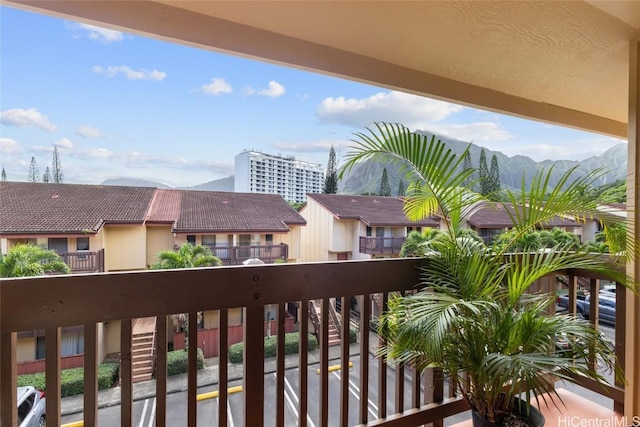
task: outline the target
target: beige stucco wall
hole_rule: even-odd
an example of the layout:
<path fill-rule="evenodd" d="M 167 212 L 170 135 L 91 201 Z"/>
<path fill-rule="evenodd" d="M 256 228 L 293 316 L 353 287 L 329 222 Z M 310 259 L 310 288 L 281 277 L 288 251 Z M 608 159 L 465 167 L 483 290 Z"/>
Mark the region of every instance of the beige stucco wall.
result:
<path fill-rule="evenodd" d="M 309 198 L 304 208 L 300 211 L 300 215 L 307 221 L 307 225 L 301 228 L 301 236 L 302 248 L 301 255 L 302 261 L 306 262 L 331 260 L 329 254 L 329 250 L 333 245 L 333 228 L 334 224 L 333 217 L 327 210 L 314 200 Z"/>
<path fill-rule="evenodd" d="M 105 356 L 109 353 L 113 353 L 120 352 L 120 344 L 121 322 L 119 320 L 115 321 L 108 322 L 105 326 L 104 332 L 105 336 L 102 341 L 106 344 L 104 351 Z"/>
<path fill-rule="evenodd" d="M 155 256 L 159 251 L 172 250 L 174 245 L 175 239 L 171 230 L 171 226 L 167 225 L 168 226 L 153 226 L 147 227 L 146 238 L 147 236 L 146 260 L 146 264 L 150 265 L 155 262 Z"/>
<path fill-rule="evenodd" d="M 105 260 L 105 265 L 106 271 L 131 270 L 147 269 L 146 232 L 146 228 L 141 225 L 139 226 L 113 226 L 105 227 L 104 232 Z"/>
<path fill-rule="evenodd" d="M 36 341 L 35 337 L 28 337 L 28 338 L 17 339 L 17 352 L 16 357 L 18 363 L 27 361 L 31 361 L 35 360 Z"/>

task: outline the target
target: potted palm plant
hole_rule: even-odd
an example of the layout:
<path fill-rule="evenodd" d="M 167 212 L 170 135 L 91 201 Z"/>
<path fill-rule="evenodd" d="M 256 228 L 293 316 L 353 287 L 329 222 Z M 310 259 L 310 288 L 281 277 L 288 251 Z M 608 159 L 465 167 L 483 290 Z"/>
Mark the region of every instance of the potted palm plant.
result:
<path fill-rule="evenodd" d="M 386 341 L 379 354 L 393 363 L 406 363 L 421 371 L 429 367 L 442 369 L 472 410 L 474 420 L 502 425 L 514 418 L 532 416 L 531 425 L 541 425 L 535 407 L 543 401 L 560 399 L 554 391 L 556 379 L 571 381 L 578 375 L 602 382 L 606 381 L 598 370 L 590 368 L 589 357 L 596 357 L 600 367 L 615 368 L 615 356 L 605 339 L 588 322 L 571 315 L 551 315 L 556 300 L 549 292 L 533 293 L 533 286 L 541 278 L 570 269 L 580 269 L 598 273 L 626 286 L 632 286 L 622 269 L 609 257 L 604 257 L 561 244 L 545 251 L 525 252 L 514 251 L 515 244 L 524 234 L 557 217 L 574 218 L 580 221 L 597 213 L 606 232 L 613 229 L 613 219 L 596 211 L 596 204 L 585 196 L 585 191 L 596 177 L 598 172 L 572 179 L 573 170 L 566 173 L 553 189 L 549 184 L 551 170 L 538 172 L 527 190 L 523 184 L 521 193 L 506 191 L 506 202 L 496 202 L 510 213 L 514 225 L 510 241 L 502 241 L 500 247 L 492 248 L 466 236 L 465 217 L 488 198 L 470 190 L 468 183 L 474 171 L 463 167 L 464 154 L 456 157 L 441 141 L 408 131 L 403 125 L 382 123 L 355 135 L 355 144 L 347 155 L 342 173 L 362 160 L 373 159 L 395 163 L 406 174 L 405 182 L 410 182 L 404 201 L 404 213 L 414 221 L 437 213 L 447 221 L 437 238 L 429 241 L 417 291 L 414 295 L 392 297 L 380 320 L 379 332 Z M 572 345 L 559 352 L 554 345 L 556 336 L 568 340 Z M 624 255 L 633 256 L 635 252 L 629 244 Z"/>

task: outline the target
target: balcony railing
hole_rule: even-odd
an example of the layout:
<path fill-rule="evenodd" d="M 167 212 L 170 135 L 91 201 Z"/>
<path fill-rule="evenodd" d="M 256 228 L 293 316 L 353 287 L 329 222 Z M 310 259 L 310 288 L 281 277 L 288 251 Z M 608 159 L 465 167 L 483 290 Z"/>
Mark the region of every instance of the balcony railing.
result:
<path fill-rule="evenodd" d="M 360 236 L 359 249 L 360 253 L 375 255 L 399 255 L 401 249 L 406 239 L 405 237 L 368 237 Z"/>
<path fill-rule="evenodd" d="M 198 414 L 196 400 L 198 334 L 197 329 L 197 311 L 220 310 L 218 426 L 227 426 L 228 384 L 227 333 L 229 309 L 244 307 L 243 405 L 245 425 L 254 427 L 266 424 L 285 425 L 284 339 L 278 339 L 274 420 L 265 420 L 264 310 L 266 305 L 273 304 L 278 308 L 274 336 L 283 337 L 285 332 L 285 306 L 287 302 L 300 302 L 299 330 L 309 330 L 308 306 L 311 300 L 321 300 L 322 313 L 327 313 L 331 298 L 342 298 L 342 316 L 349 317 L 351 296 L 355 296 L 360 302 L 360 331 L 368 331 L 372 299 L 384 309 L 390 292 L 411 292 L 419 278 L 416 258 L 300 264 L 236 266 L 197 269 L 54 276 L 3 280 L 0 285 L 0 425 L 16 427 L 16 372 L 17 332 L 45 328 L 47 401 L 47 424 L 60 426 L 61 416 L 60 380 L 60 327 L 84 324 L 85 344 L 84 425 L 97 425 L 97 385 L 98 323 L 121 320 L 121 426 L 132 426 L 133 406 L 131 325 L 134 318 L 189 313 L 189 363 L 187 397 L 187 425 L 196 426 Z M 350 380 L 348 375 L 341 376 L 337 404 L 329 400 L 328 322 L 319 321 L 319 370 L 320 392 L 316 400 L 311 400 L 308 377 L 307 334 L 301 334 L 298 377 L 299 393 L 297 407 L 299 425 L 306 426 L 310 403 L 318 406 L 318 426 L 328 426 L 330 418 L 342 425 L 357 423 L 370 426 L 399 425 L 415 426 L 435 422 L 438 426 L 447 417 L 467 410 L 466 402 L 447 387 L 440 372 L 429 370 L 422 375 L 402 366 L 391 369 L 381 359 L 370 373 L 370 342 L 368 333 L 360 333 L 359 380 L 359 399 L 356 404 L 350 398 Z M 167 421 L 166 322 L 157 322 L 156 360 L 156 425 L 165 426 Z M 585 382 L 584 387 L 613 398 L 619 408 L 624 400 L 624 390 L 618 385 L 603 387 Z M 340 365 L 344 373 L 349 369 L 349 322 L 342 322 Z M 616 329 L 616 352 L 624 355 L 624 322 L 620 320 Z M 368 400 L 377 400 L 377 420 L 371 420 Z M 618 316 L 624 318 L 624 298 L 618 298 Z M 349 419 L 349 405 L 357 408 L 357 420 Z M 377 376 L 376 386 L 368 382 Z M 553 277 L 545 286 L 556 284 Z"/>
<path fill-rule="evenodd" d="M 59 254 L 63 260 L 70 268 L 73 273 L 104 272 L 104 249 L 96 251 L 63 252 Z"/>
<path fill-rule="evenodd" d="M 267 264 L 273 263 L 277 260 L 287 260 L 288 256 L 288 245 L 284 244 L 277 244 L 275 245 L 262 245 L 240 246 L 215 246 L 207 245 L 214 255 L 220 259 L 224 265 L 242 265 L 245 260 L 252 259 L 259 259 Z"/>

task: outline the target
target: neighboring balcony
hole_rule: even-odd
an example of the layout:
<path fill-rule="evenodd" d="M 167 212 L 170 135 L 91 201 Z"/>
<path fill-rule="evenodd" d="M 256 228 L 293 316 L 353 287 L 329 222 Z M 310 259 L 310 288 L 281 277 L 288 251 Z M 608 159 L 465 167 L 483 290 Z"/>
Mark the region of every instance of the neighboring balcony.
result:
<path fill-rule="evenodd" d="M 275 245 L 262 245 L 240 246 L 205 246 L 210 249 L 212 253 L 222 261 L 223 265 L 242 265 L 244 261 L 251 259 L 259 259 L 265 263 L 270 264 L 280 260 L 286 261 L 288 258 L 288 245 L 284 244 L 277 244 Z"/>
<path fill-rule="evenodd" d="M 59 254 L 63 260 L 69 267 L 72 273 L 80 273 L 105 272 L 104 249 L 99 249 L 101 250 L 95 251 L 60 252 Z"/>
<path fill-rule="evenodd" d="M 359 243 L 359 252 L 364 254 L 375 255 L 399 255 L 401 249 L 406 239 L 405 237 L 367 237 L 361 236 Z"/>

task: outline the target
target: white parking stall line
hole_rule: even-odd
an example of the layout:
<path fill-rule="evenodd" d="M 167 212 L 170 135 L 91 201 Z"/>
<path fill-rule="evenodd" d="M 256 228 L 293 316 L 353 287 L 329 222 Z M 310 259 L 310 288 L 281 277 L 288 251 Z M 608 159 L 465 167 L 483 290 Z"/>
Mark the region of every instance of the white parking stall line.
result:
<path fill-rule="evenodd" d="M 359 402 L 360 398 L 360 388 L 349 379 L 349 391 Z M 372 417 L 377 418 L 378 416 L 378 407 L 368 398 L 368 410 Z M 342 376 L 336 372 L 332 372 L 340 381 Z"/>
<path fill-rule="evenodd" d="M 153 402 L 150 414 L 149 420 L 148 427 L 154 427 L 155 425 L 156 404 L 156 398 L 153 398 Z"/>
<path fill-rule="evenodd" d="M 145 400 L 142 412 L 139 423 L 138 422 L 138 427 L 143 427 L 144 425 L 145 418 L 147 409 L 148 407 L 149 399 L 145 399 Z"/>
<path fill-rule="evenodd" d="M 227 400 L 227 411 L 228 425 L 231 427 L 235 427 L 231 410 L 230 404 L 228 398 Z"/>
<path fill-rule="evenodd" d="M 298 402 L 299 404 L 299 398 L 298 400 L 297 395 L 293 389 L 290 383 L 285 376 L 284 380 L 285 384 L 285 385 L 289 391 L 289 393 L 293 398 L 295 401 L 295 405 L 290 401 L 289 394 L 288 396 L 286 392 L 285 395 L 290 402 L 290 403 L 297 418 L 299 418 L 299 414 L 297 408 Z M 313 421 L 309 415 L 308 413 L 307 416 L 307 423 L 309 427 L 316 427 Z M 276 375 L 274 372 L 274 376 Z"/>

